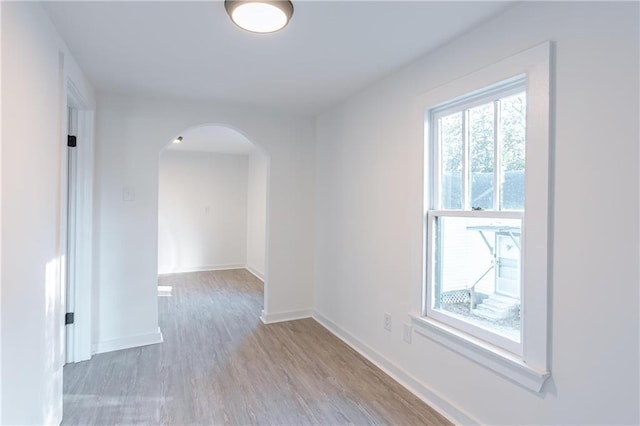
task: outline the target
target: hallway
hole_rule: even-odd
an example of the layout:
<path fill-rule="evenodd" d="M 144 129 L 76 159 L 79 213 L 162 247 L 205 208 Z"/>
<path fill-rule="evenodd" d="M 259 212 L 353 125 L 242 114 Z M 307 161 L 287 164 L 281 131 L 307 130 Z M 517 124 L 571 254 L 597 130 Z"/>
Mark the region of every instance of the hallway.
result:
<path fill-rule="evenodd" d="M 262 305 L 262 284 L 246 270 L 223 271 L 165 275 L 160 277 L 159 285 L 172 287 L 159 300 L 160 324 L 164 337 L 163 344 L 96 355 L 90 361 L 64 366 L 64 424 L 332 424 L 449 424 L 446 420 L 326 330 L 312 319 L 267 325 L 261 323 L 259 316 Z"/>

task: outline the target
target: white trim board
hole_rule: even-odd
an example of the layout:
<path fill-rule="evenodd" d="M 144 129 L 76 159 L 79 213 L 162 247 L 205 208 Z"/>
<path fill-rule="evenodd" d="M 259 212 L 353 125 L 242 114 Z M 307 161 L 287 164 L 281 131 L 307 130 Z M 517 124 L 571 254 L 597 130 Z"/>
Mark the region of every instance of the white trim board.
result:
<path fill-rule="evenodd" d="M 411 319 L 415 332 L 420 335 L 432 340 L 480 365 L 493 371 L 534 392 L 541 392 L 544 383 L 551 374 L 547 371 L 540 371 L 528 365 L 517 356 L 475 337 L 442 323 L 413 313 Z"/>
<path fill-rule="evenodd" d="M 92 352 L 96 354 L 132 348 L 154 344 L 158 344 L 163 342 L 163 336 L 159 326 L 157 332 L 137 335 L 114 339 L 101 341 L 94 343 Z"/>
<path fill-rule="evenodd" d="M 300 310 L 289 311 L 274 313 L 267 313 L 263 310 L 260 318 L 264 324 L 269 324 L 296 320 L 308 318 L 312 318 L 314 311 L 311 309 L 306 309 Z"/>
<path fill-rule="evenodd" d="M 480 422 L 420 381 L 412 376 L 400 367 L 354 336 L 333 322 L 317 311 L 313 311 L 313 319 L 361 355 L 379 368 L 385 373 L 420 399 L 448 420 L 455 424 L 464 425 L 475 425 L 480 424 Z"/>
<path fill-rule="evenodd" d="M 259 272 L 255 269 L 249 266 L 250 265 L 245 265 L 244 269 L 245 269 L 257 278 L 264 283 L 264 279 L 263 274 Z"/>
<path fill-rule="evenodd" d="M 168 271 L 158 272 L 158 275 L 164 275 L 180 273 L 198 272 L 215 271 L 226 270 L 241 269 L 245 269 L 245 264 L 229 264 L 227 265 L 217 265 L 203 266 L 184 268 L 179 268 L 174 270 Z"/>

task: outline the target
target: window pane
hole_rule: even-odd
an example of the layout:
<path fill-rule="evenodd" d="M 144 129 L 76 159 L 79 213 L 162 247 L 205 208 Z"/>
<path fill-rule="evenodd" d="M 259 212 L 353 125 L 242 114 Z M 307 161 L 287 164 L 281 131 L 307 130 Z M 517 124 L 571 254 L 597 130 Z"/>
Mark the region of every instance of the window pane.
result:
<path fill-rule="evenodd" d="M 435 225 L 435 264 L 432 308 L 459 319 L 503 336 L 517 342 L 521 342 L 520 321 L 521 254 L 520 248 L 521 228 L 521 219 L 466 218 L 458 217 L 437 217 Z"/>
<path fill-rule="evenodd" d="M 479 207 L 486 210 L 493 209 L 493 203 L 494 191 L 493 187 L 494 157 L 494 103 L 488 103 L 469 110 L 470 174 L 470 197 L 471 195 L 470 207 L 475 208 Z"/>
<path fill-rule="evenodd" d="M 524 210 L 525 155 L 526 129 L 526 92 L 502 99 L 500 103 L 501 107 L 501 113 L 500 122 L 502 138 L 502 156 L 501 167 L 503 175 L 501 181 L 501 197 L 500 204 L 502 210 Z"/>
<path fill-rule="evenodd" d="M 443 117 L 439 120 L 441 159 L 441 208 L 446 209 L 462 209 L 462 153 L 463 149 L 462 126 L 462 112 Z"/>

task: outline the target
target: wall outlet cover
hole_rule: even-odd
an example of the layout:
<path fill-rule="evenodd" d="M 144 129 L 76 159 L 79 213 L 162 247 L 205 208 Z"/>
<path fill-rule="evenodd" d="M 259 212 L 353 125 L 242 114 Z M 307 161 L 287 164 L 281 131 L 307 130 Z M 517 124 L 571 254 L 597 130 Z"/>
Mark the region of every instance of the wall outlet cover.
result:
<path fill-rule="evenodd" d="M 384 316 L 384 329 L 388 331 L 391 331 L 392 327 L 392 318 L 390 313 L 385 313 Z"/>

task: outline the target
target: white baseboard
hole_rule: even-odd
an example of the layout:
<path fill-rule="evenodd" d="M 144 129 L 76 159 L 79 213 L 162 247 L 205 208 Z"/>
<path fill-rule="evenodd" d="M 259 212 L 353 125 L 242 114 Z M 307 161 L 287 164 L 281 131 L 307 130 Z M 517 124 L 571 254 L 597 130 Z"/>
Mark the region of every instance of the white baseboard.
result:
<path fill-rule="evenodd" d="M 166 271 L 158 272 L 158 275 L 163 275 L 179 273 L 199 272 L 214 271 L 224 270 L 241 269 L 245 269 L 245 264 L 227 264 L 225 265 L 214 265 L 194 267 L 178 268 L 171 269 L 170 271 Z"/>
<path fill-rule="evenodd" d="M 263 323 L 268 324 L 295 320 L 307 318 L 311 318 L 313 314 L 313 310 L 311 309 L 288 311 L 276 313 L 266 313 L 262 311 L 261 319 Z"/>
<path fill-rule="evenodd" d="M 363 356 L 400 384 L 454 424 L 463 425 L 478 425 L 480 423 L 461 409 L 443 397 L 423 383 L 412 376 L 400 367 L 354 336 L 315 310 L 312 317 L 329 331 Z"/>
<path fill-rule="evenodd" d="M 258 272 L 257 270 L 253 268 L 248 265 L 245 265 L 244 268 L 253 275 L 261 281 L 264 282 L 264 278 L 262 273 Z"/>
<path fill-rule="evenodd" d="M 92 352 L 96 354 L 143 346 L 161 343 L 163 342 L 163 336 L 159 326 L 157 332 L 138 335 L 115 339 L 101 341 L 97 342 L 92 345 Z"/>

